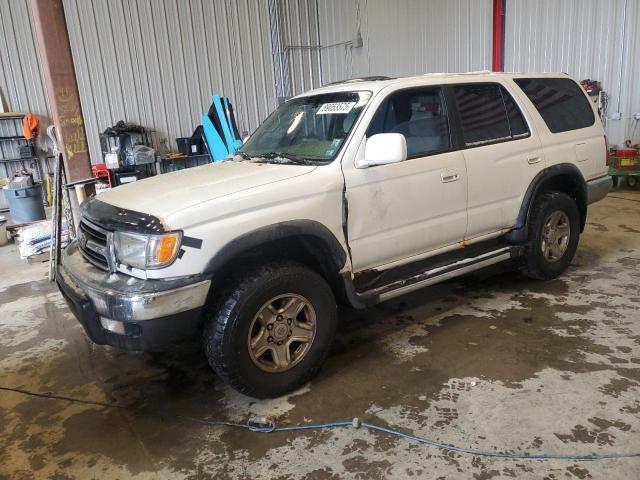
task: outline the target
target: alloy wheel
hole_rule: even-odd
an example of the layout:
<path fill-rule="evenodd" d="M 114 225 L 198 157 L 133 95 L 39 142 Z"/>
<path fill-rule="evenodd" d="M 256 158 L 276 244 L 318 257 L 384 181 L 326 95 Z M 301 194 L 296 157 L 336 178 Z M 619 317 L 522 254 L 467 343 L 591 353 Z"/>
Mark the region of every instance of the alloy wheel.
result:
<path fill-rule="evenodd" d="M 249 329 L 248 346 L 250 357 L 255 365 L 266 372 L 279 373 L 288 370 L 300 362 L 307 354 L 314 340 L 316 329 L 316 313 L 309 300 L 299 294 L 287 293 L 272 298 L 263 305 L 255 316 Z"/>
<path fill-rule="evenodd" d="M 566 251 L 569 244 L 571 232 L 569 219 L 565 212 L 558 210 L 550 214 L 545 221 L 543 225 L 541 247 L 544 258 L 550 262 L 555 262 L 561 259 Z"/>

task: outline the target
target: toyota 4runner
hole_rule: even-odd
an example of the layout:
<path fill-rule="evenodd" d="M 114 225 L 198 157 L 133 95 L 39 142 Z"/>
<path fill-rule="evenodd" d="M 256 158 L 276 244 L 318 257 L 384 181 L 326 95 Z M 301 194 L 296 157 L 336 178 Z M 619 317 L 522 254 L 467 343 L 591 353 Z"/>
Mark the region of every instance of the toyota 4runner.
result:
<path fill-rule="evenodd" d="M 200 332 L 208 360 L 217 374 L 237 390 L 255 397 L 275 397 L 298 387 L 315 375 L 329 351 L 337 324 L 336 304 L 340 301 L 359 309 L 509 259 L 528 276 L 543 280 L 559 276 L 571 262 L 585 224 L 588 205 L 605 197 L 610 188 L 605 137 L 597 113 L 578 83 L 564 74 L 509 74 L 484 72 L 465 74 L 434 74 L 405 78 L 372 77 L 328 85 L 289 100 L 272 113 L 233 156 L 221 162 L 151 178 L 113 189 L 83 203 L 77 238 L 65 249 L 56 277 L 59 288 L 93 342 L 133 350 L 161 348 Z"/>

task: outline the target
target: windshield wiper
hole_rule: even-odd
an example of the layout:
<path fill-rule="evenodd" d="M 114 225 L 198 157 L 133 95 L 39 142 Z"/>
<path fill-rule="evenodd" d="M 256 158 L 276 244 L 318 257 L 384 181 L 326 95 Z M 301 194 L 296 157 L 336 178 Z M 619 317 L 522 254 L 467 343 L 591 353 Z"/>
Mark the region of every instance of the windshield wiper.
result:
<path fill-rule="evenodd" d="M 304 159 L 294 156 L 290 154 L 286 154 L 279 152 L 269 152 L 256 155 L 255 154 L 254 158 L 262 158 L 266 159 L 271 160 L 279 158 L 285 159 L 293 162 L 297 164 L 308 164 L 308 162 Z"/>
<path fill-rule="evenodd" d="M 252 157 L 245 153 L 240 151 L 236 151 L 235 154 L 236 155 L 240 156 L 242 159 L 246 160 L 250 160 Z"/>

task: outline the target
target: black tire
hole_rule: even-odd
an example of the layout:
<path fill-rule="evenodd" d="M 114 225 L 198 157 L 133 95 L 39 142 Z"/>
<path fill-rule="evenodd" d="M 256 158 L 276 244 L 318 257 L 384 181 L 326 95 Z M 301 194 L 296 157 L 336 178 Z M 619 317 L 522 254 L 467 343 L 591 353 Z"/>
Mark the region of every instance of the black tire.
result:
<path fill-rule="evenodd" d="M 337 324 L 337 309 L 333 292 L 321 276 L 302 265 L 292 262 L 279 261 L 260 266 L 239 276 L 232 284 L 228 292 L 220 298 L 208 316 L 204 331 L 204 345 L 209 364 L 224 381 L 243 394 L 258 398 L 271 398 L 280 396 L 298 388 L 315 376 L 326 358 L 332 344 Z M 275 297 L 290 293 L 304 297 L 313 308 L 315 315 L 315 334 L 306 353 L 297 364 L 282 372 L 266 372 L 257 366 L 249 352 L 249 331 L 257 314 L 265 304 Z"/>
<path fill-rule="evenodd" d="M 633 176 L 628 176 L 626 182 L 628 187 L 631 188 L 638 188 L 638 184 L 640 183 L 637 177 Z"/>
<path fill-rule="evenodd" d="M 556 278 L 568 267 L 574 256 L 577 249 L 580 232 L 580 215 L 575 201 L 569 196 L 563 193 L 556 192 L 542 193 L 535 201 L 529 221 L 529 234 L 521 269 L 526 276 L 536 279 L 545 280 Z M 570 231 L 564 252 L 554 261 L 550 261 L 543 252 L 543 233 L 545 225 L 551 215 L 558 211 L 564 213 L 568 219 Z"/>

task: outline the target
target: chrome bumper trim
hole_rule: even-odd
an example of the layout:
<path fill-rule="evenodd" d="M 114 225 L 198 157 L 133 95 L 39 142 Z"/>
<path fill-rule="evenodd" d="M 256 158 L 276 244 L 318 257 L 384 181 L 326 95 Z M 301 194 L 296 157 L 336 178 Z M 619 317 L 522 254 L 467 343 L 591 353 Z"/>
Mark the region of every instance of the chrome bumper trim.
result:
<path fill-rule="evenodd" d="M 77 248 L 72 245 L 63 254 L 62 263 L 58 268 L 58 273 L 71 288 L 82 297 L 88 298 L 99 315 L 112 319 L 123 321 L 138 321 L 149 320 L 181 313 L 202 307 L 206 302 L 211 284 L 211 279 L 194 278 L 165 280 L 143 280 L 117 273 L 109 273 L 98 269 L 86 261 Z"/>

